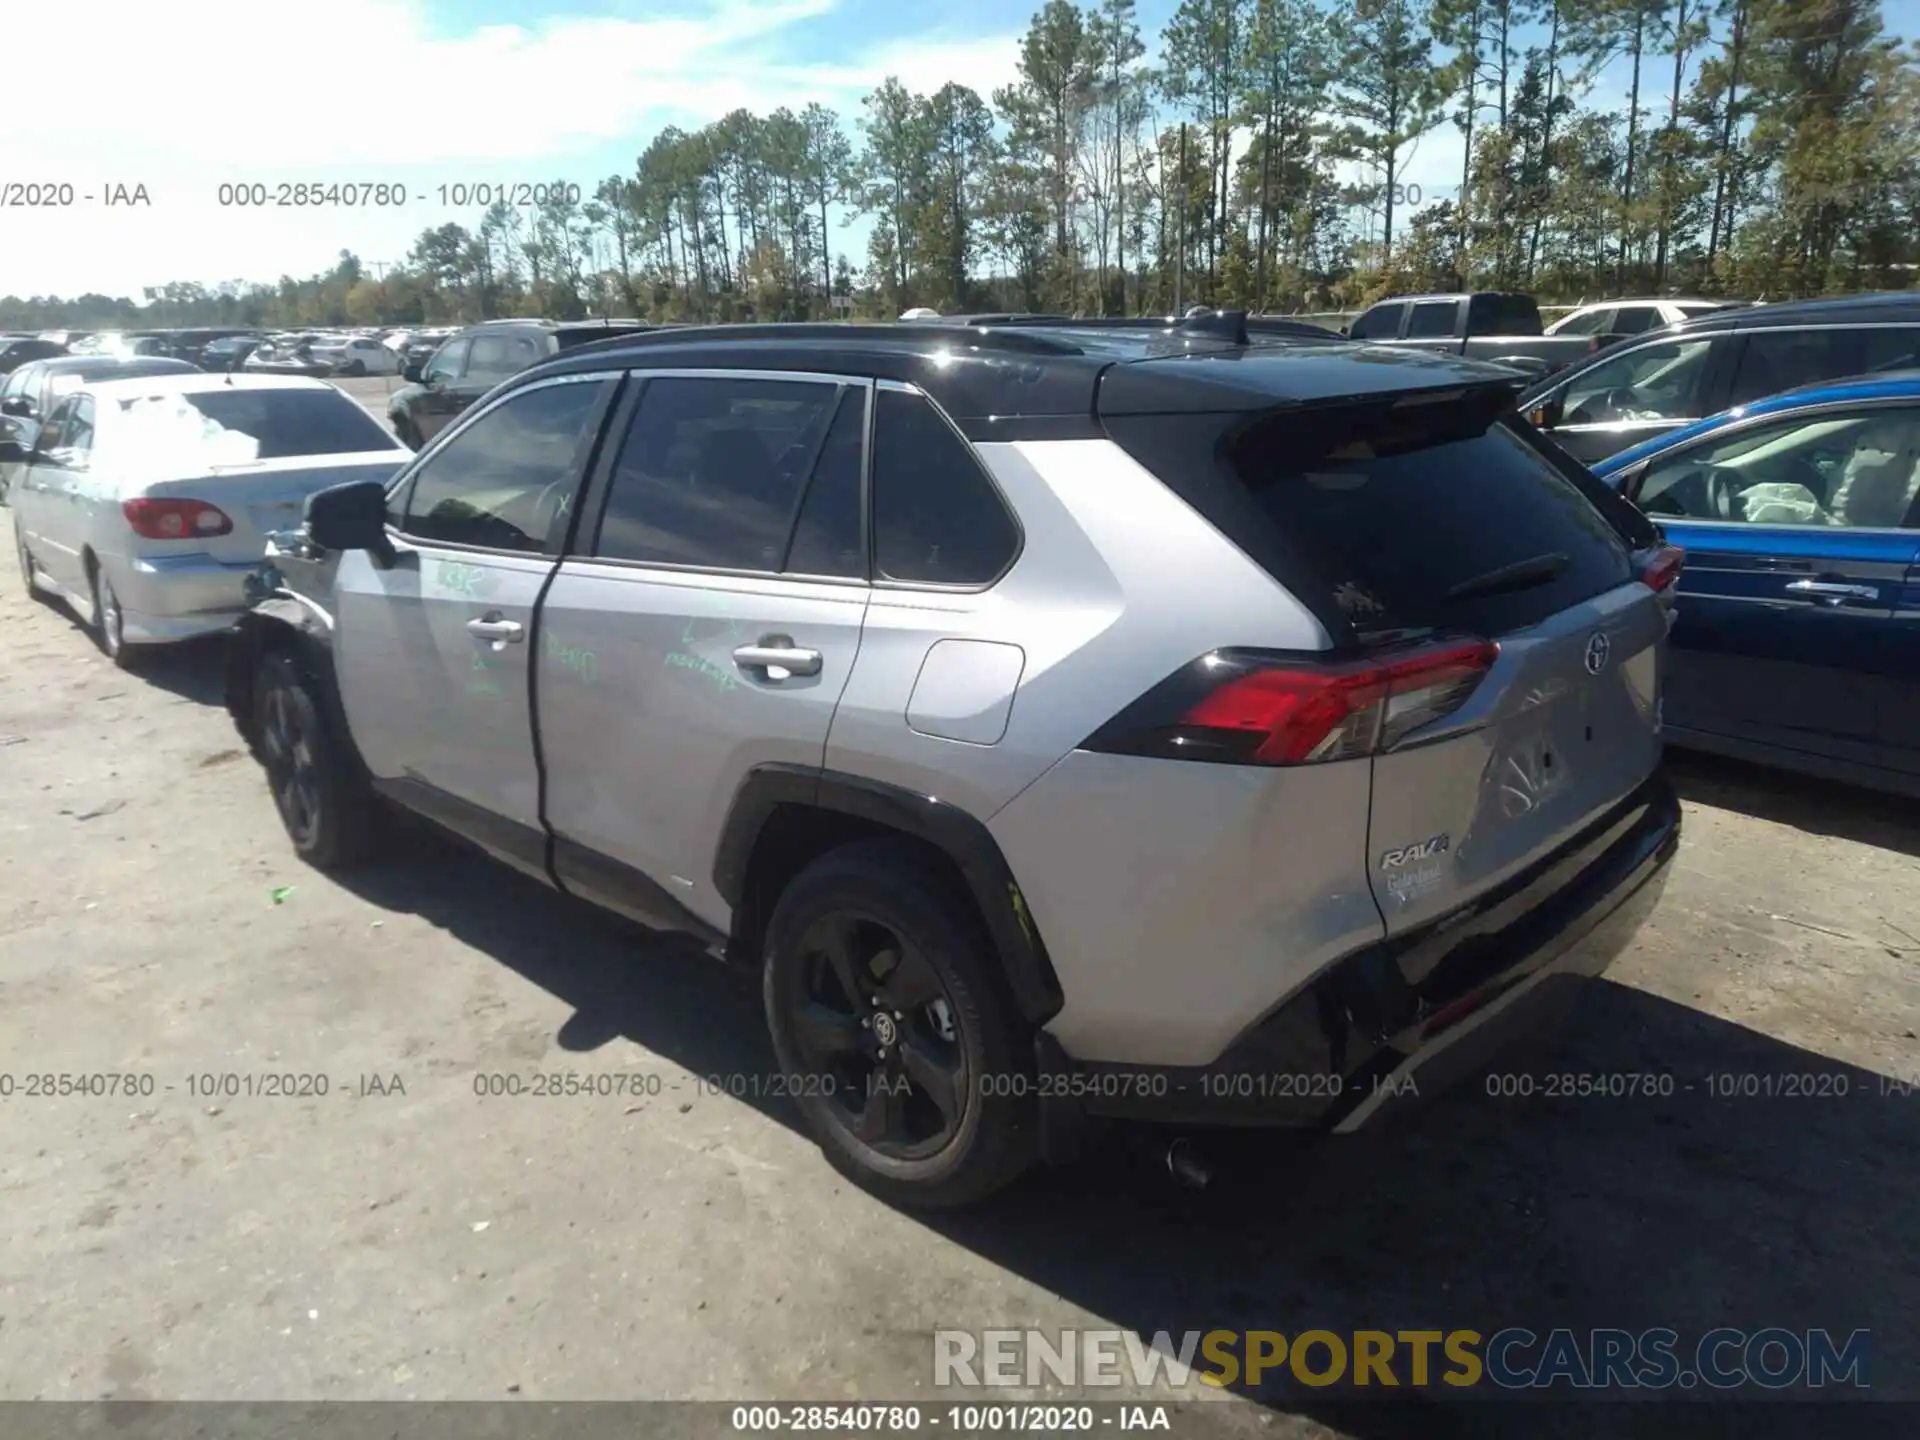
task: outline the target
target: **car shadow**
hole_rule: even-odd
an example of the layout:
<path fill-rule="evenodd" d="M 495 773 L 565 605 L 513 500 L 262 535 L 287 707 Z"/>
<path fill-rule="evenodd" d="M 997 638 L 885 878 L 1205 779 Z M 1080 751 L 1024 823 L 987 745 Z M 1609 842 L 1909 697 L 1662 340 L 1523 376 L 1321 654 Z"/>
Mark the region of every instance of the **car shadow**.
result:
<path fill-rule="evenodd" d="M 135 658 L 128 677 L 192 702 L 209 706 L 224 706 L 226 649 L 224 636 L 210 636 L 178 643 L 145 647 Z"/>
<path fill-rule="evenodd" d="M 1703 752 L 1668 748 L 1668 768 L 1683 799 L 1734 811 L 1813 834 L 1836 837 L 1920 857 L 1920 808 L 1911 800 L 1863 788 Z"/>
<path fill-rule="evenodd" d="M 974 1211 L 920 1217 L 929 1230 L 1089 1313 L 1088 1324 L 1154 1332 L 1460 1329 L 1676 1329 L 1679 1355 L 1717 1326 L 1870 1333 L 1868 1378 L 1876 1397 L 1920 1398 L 1920 1228 L 1911 1223 L 1920 1179 L 1920 1090 L 1634 989 L 1599 981 L 1555 1034 L 1485 1075 L 1358 1136 L 1326 1139 L 1245 1130 L 1187 1135 L 1209 1177 L 1202 1189 L 1178 1182 L 1164 1160 L 1171 1133 L 1140 1125 L 1110 1130 L 1078 1164 L 1038 1172 Z M 686 942 L 603 916 L 463 849 L 433 844 L 416 859 L 345 878 L 372 903 L 422 916 L 498 960 L 574 1008 L 556 1043 L 583 1052 L 622 1036 L 702 1076 L 767 1075 L 774 1069 L 753 977 L 704 957 Z M 1706 1433 L 1700 1405 L 1574 1407 L 1565 1386 L 1542 1397 L 1560 1404 L 1485 1404 L 1486 1383 L 1450 1406 L 1264 1379 L 1231 1388 L 1276 1413 L 1372 1440 L 1487 1434 Z M 1546 1089 L 1570 1076 L 1600 1077 L 1613 1094 L 1549 1099 Z M 746 1092 L 740 1102 L 790 1127 L 798 1121 L 788 1104 Z M 1740 1434 L 1759 1433 L 1745 1406 Z"/>

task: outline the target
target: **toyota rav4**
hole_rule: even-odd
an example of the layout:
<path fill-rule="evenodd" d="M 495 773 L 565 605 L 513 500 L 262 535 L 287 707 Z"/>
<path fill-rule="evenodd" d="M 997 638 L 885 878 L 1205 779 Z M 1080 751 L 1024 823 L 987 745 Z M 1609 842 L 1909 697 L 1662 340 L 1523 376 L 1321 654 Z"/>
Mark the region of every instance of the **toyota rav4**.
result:
<path fill-rule="evenodd" d="M 710 327 L 623 336 L 550 357 L 496 391 L 416 455 L 392 483 L 346 483 L 310 498 L 303 529 L 283 537 L 232 648 L 228 700 L 300 856 L 325 869 L 366 860 L 389 835 L 396 804 L 454 831 L 554 888 L 701 941 L 758 972 L 783 1086 L 832 1161 L 862 1184 L 906 1204 L 965 1204 L 1075 1146 L 1098 1117 L 1352 1128 L 1540 1020 L 1627 944 L 1659 890 L 1680 831 L 1658 738 L 1661 662 L 1678 559 L 1651 526 L 1513 414 L 1513 374 L 1465 360 L 1293 335 L 1250 339 L 1244 316 L 1216 313 L 1149 325 L 1062 321 Z"/>

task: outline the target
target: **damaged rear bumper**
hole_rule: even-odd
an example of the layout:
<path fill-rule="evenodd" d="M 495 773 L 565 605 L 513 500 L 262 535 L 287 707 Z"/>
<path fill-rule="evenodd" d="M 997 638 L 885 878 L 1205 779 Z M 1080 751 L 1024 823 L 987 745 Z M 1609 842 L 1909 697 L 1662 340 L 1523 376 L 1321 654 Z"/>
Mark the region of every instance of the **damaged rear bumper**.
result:
<path fill-rule="evenodd" d="M 1631 941 L 1658 900 L 1678 844 L 1681 825 L 1678 799 L 1663 771 L 1552 855 L 1470 905 L 1411 933 L 1369 946 L 1325 969 L 1309 985 L 1252 1025 L 1211 1064 L 1186 1068 L 1075 1062 L 1046 1035 L 1039 1047 L 1039 1088 L 1049 1153 L 1067 1151 L 1082 1122 L 1093 1116 L 1195 1125 L 1276 1125 L 1354 1131 L 1397 1103 L 1426 1097 L 1482 1066 L 1511 1041 L 1545 1028 Z"/>

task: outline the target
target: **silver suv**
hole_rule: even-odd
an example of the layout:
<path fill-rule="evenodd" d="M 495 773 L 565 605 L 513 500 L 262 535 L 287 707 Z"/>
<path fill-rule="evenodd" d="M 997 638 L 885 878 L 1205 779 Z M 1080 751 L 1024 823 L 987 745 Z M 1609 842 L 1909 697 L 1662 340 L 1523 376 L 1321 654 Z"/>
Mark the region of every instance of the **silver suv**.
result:
<path fill-rule="evenodd" d="M 1678 842 L 1678 807 L 1661 773 L 1660 673 L 1676 559 L 1649 524 L 1510 413 L 1516 376 L 1489 366 L 1299 334 L 1250 339 L 1243 316 L 1215 313 L 1151 326 L 1060 321 L 713 327 L 626 336 L 557 355 L 493 390 L 386 485 L 348 484 L 313 496 L 233 644 L 229 699 L 300 855 L 326 869 L 365 859 L 389 833 L 392 804 L 429 818 L 547 883 L 757 967 L 784 1086 L 835 1165 L 876 1192 L 908 1204 L 965 1204 L 1075 1146 L 1100 1117 L 1352 1127 L 1537 1019 L 1560 978 L 1597 973 L 1635 932 Z"/>

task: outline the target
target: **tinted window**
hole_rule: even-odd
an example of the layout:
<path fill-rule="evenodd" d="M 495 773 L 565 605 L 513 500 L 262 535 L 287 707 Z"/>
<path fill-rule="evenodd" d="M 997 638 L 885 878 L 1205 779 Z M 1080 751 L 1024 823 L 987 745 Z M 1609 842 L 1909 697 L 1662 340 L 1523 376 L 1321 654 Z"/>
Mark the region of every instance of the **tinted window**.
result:
<path fill-rule="evenodd" d="M 832 420 L 841 387 L 829 383 L 668 377 L 650 380 L 619 455 L 596 547 L 599 556 L 653 563 L 774 572 L 781 567 L 801 489 Z"/>
<path fill-rule="evenodd" d="M 6 377 L 4 384 L 0 384 L 0 398 L 30 397 L 45 372 L 40 366 L 30 363 L 21 366 Z"/>
<path fill-rule="evenodd" d="M 1861 336 L 1864 352 L 1859 361 L 1861 373 L 1869 373 L 1920 368 L 1920 329 L 1912 327 L 1887 327 L 1863 331 Z"/>
<path fill-rule="evenodd" d="M 1863 350 L 1862 331 L 1832 328 L 1749 333 L 1738 367 L 1729 404 L 1738 405 L 1809 383 L 1858 373 Z"/>
<path fill-rule="evenodd" d="M 132 412 L 151 406 L 190 410 L 225 430 L 238 432 L 258 442 L 257 458 L 263 460 L 404 448 L 360 406 L 332 387 L 319 390 L 222 388 L 172 396 L 121 401 L 122 409 Z"/>
<path fill-rule="evenodd" d="M 982 586 L 1000 576 L 1020 548 L 1018 528 L 969 446 L 922 395 L 883 388 L 878 393 L 871 484 L 875 555 L 879 574 L 895 581 Z"/>
<path fill-rule="evenodd" d="M 543 356 L 543 347 L 534 339 L 525 335 L 483 333 L 472 337 L 467 361 L 466 379 L 504 379 L 533 364 Z"/>
<path fill-rule="evenodd" d="M 1560 424 L 1587 424 L 1649 419 L 1689 419 L 1700 417 L 1699 393 L 1713 342 L 1699 339 L 1641 345 L 1587 368 L 1569 382 L 1564 391 Z"/>
<path fill-rule="evenodd" d="M 1469 300 L 1468 331 L 1469 336 L 1490 335 L 1539 335 L 1542 327 L 1537 305 L 1529 296 L 1517 294 L 1479 294 Z"/>
<path fill-rule="evenodd" d="M 1397 336 L 1402 316 L 1407 307 L 1403 303 L 1377 306 L 1362 315 L 1353 325 L 1349 333 L 1353 339 L 1393 338 Z"/>
<path fill-rule="evenodd" d="M 1364 404 L 1280 418 L 1256 428 L 1235 447 L 1230 458 L 1259 506 L 1302 556 L 1306 582 L 1316 585 L 1363 635 L 1406 630 L 1461 628 L 1490 636 L 1507 633 L 1628 581 L 1628 545 L 1596 507 L 1540 454 L 1503 426 L 1487 427 L 1500 401 L 1493 397 L 1481 403 L 1463 402 L 1449 415 L 1423 418 Z M 1550 572 L 1533 583 L 1490 594 L 1463 594 L 1463 587 L 1518 563 L 1549 558 Z"/>
<path fill-rule="evenodd" d="M 865 578 L 868 569 L 862 531 L 861 468 L 865 445 L 866 391 L 850 389 L 844 396 L 804 497 L 785 569 L 800 574 Z"/>
<path fill-rule="evenodd" d="M 575 463 L 604 385 L 585 381 L 538 386 L 513 395 L 460 430 L 414 472 L 404 531 L 421 539 L 510 550 L 539 551 L 552 524 L 571 497 Z"/>
<path fill-rule="evenodd" d="M 1615 313 L 1610 328 L 1610 333 L 1637 335 L 1664 325 L 1664 318 L 1657 307 L 1641 305 L 1637 306 L 1622 306 Z"/>
<path fill-rule="evenodd" d="M 455 339 L 440 347 L 433 355 L 426 367 L 423 378 L 430 380 L 452 381 L 459 378 L 467 353 L 469 341 L 465 339 Z"/>
<path fill-rule="evenodd" d="M 1454 334 L 1458 308 L 1455 302 L 1426 302 L 1413 305 L 1406 338 L 1450 338 Z"/>
<path fill-rule="evenodd" d="M 1635 496 L 1650 515 L 1749 523 L 1890 528 L 1908 523 L 1920 484 L 1920 410 L 1884 409 L 1803 417 L 1754 427 L 1650 463 Z"/>

